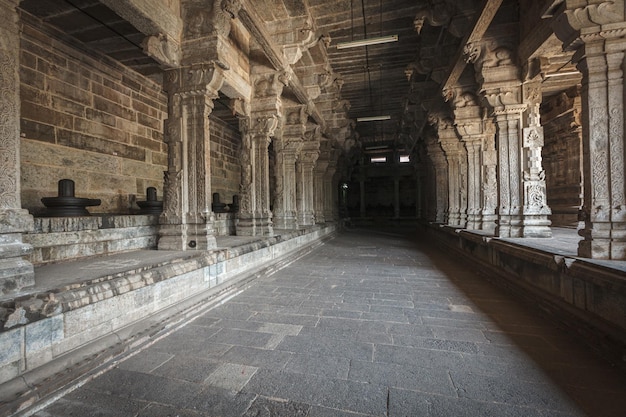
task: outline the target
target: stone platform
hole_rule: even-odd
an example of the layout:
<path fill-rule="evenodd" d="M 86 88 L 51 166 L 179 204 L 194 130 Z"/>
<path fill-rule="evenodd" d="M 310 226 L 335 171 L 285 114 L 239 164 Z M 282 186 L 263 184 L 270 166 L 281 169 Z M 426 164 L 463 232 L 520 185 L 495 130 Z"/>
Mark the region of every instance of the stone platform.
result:
<path fill-rule="evenodd" d="M 0 338 L 0 400 L 0 415 L 6 415 L 33 404 L 115 356 L 150 339 L 153 335 L 193 314 L 231 296 L 257 273 L 280 266 L 283 261 L 306 251 L 335 233 L 336 229 L 332 223 L 295 231 L 277 231 L 274 237 L 249 237 L 225 236 L 217 238 L 218 248 L 210 251 L 170 251 L 140 250 L 78 259 L 70 262 L 40 265 L 35 270 L 35 287 L 0 301 L 5 317 Z"/>

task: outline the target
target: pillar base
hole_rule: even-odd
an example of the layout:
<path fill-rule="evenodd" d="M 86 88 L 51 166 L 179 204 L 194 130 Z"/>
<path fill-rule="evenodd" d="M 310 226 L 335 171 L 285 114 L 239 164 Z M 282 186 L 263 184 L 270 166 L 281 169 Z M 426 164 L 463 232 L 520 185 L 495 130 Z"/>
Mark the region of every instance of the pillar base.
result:
<path fill-rule="evenodd" d="M 596 222 L 591 225 L 586 225 L 585 229 L 579 230 L 579 234 L 585 238 L 579 242 L 578 249 L 578 256 L 595 259 L 618 260 L 626 260 L 626 223 L 606 223 Z"/>
<path fill-rule="evenodd" d="M 236 235 L 241 236 L 273 236 L 274 234 L 271 217 L 240 214 L 236 226 Z"/>
<path fill-rule="evenodd" d="M 179 225 L 161 225 L 159 231 L 158 250 L 175 250 L 179 251 L 192 250 L 208 250 L 216 248 L 217 244 L 215 236 L 209 231 L 206 224 L 195 224 L 191 225 L 187 224 Z"/>
<path fill-rule="evenodd" d="M 546 238 L 552 238 L 551 221 L 547 217 L 542 215 L 534 216 L 529 216 L 524 216 L 523 237 Z"/>
<path fill-rule="evenodd" d="M 294 230 L 298 228 L 298 223 L 295 214 L 287 214 L 285 215 L 278 215 L 273 218 L 273 226 L 277 229 L 281 229 Z"/>

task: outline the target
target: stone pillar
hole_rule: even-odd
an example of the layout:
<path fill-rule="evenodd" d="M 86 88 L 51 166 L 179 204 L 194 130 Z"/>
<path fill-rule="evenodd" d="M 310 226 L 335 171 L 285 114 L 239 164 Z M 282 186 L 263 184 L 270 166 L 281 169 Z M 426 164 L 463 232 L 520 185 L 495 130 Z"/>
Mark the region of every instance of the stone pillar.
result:
<path fill-rule="evenodd" d="M 394 186 L 394 203 L 393 201 L 394 209 L 394 218 L 398 219 L 400 216 L 400 179 L 399 177 L 395 177 L 393 178 Z"/>
<path fill-rule="evenodd" d="M 558 10 L 554 11 L 553 28 L 556 35 L 562 41 L 564 50 L 576 50 L 573 59 L 583 76 L 581 95 L 582 100 L 583 172 L 584 203 L 583 208 L 584 226 L 578 233 L 584 238 L 579 242 L 578 255 L 591 258 L 621 260 L 626 259 L 626 201 L 624 151 L 624 96 L 626 89 L 624 82 L 624 61 L 626 46 L 626 30 L 624 0 L 576 2 L 569 0 L 559 5 Z"/>
<path fill-rule="evenodd" d="M 466 221 L 466 196 L 467 188 L 465 181 L 467 177 L 465 173 L 467 165 L 467 154 L 455 131 L 452 119 L 441 115 L 438 116 L 431 114 L 429 116 L 431 124 L 436 127 L 438 134 L 438 139 L 445 156 L 447 163 L 448 187 L 448 209 L 446 219 L 447 225 L 465 227 Z"/>
<path fill-rule="evenodd" d="M 467 193 L 467 229 L 481 229 L 493 232 L 495 228 L 495 200 L 497 196 L 497 191 L 495 171 L 495 155 L 492 170 L 485 163 L 489 160 L 483 157 L 486 151 L 484 146 L 486 141 L 485 123 L 482 117 L 483 111 L 474 93 L 460 90 L 454 92 L 454 97 L 451 105 L 455 115 L 455 124 L 457 131 L 467 150 L 468 158 Z M 487 219 L 487 200 L 484 193 L 490 193 L 494 202 L 489 209 L 492 215 L 491 219 Z M 489 189 L 490 185 L 494 189 Z"/>
<path fill-rule="evenodd" d="M 436 137 L 432 136 L 427 139 L 428 155 L 433 165 L 435 175 L 433 179 L 435 182 L 434 186 L 435 202 L 434 213 L 430 216 L 429 220 L 439 223 L 447 223 L 448 199 L 448 166 L 445 155 Z"/>
<path fill-rule="evenodd" d="M 542 97 L 540 78 L 523 83 L 523 98 L 528 107 L 524 119 L 522 150 L 523 190 L 523 226 L 522 237 L 552 237 L 549 217 L 551 211 L 547 203 L 545 173 L 543 169 L 541 152 L 544 144 L 544 133 L 540 121 L 540 113 L 539 109 Z"/>
<path fill-rule="evenodd" d="M 22 234 L 33 229 L 33 219 L 27 210 L 21 209 L 20 180 L 20 92 L 19 69 L 19 47 L 20 43 L 17 8 L 19 1 L 0 0 L 0 169 L 0 295 L 15 293 L 34 285 L 34 270 L 32 264 L 22 258 L 32 252 L 32 247 L 22 242 Z"/>
<path fill-rule="evenodd" d="M 259 116 L 252 117 L 252 122 L 246 118 L 240 120 L 240 130 L 242 134 L 242 182 L 240 188 L 241 195 L 240 202 L 240 208 L 236 230 L 236 234 L 242 236 L 273 236 L 272 214 L 270 210 L 269 175 L 269 159 L 268 150 L 271 139 L 279 123 L 276 115 Z"/>
<path fill-rule="evenodd" d="M 325 205 L 327 201 L 328 192 L 327 191 L 327 184 L 325 179 L 326 171 L 329 164 L 327 153 L 323 159 L 319 158 L 317 159 L 314 170 L 314 213 L 315 223 L 319 223 L 322 224 L 326 222 L 326 212 Z"/>
<path fill-rule="evenodd" d="M 166 71 L 165 76 L 165 88 L 169 96 L 165 139 L 168 144 L 168 169 L 165 177 L 164 208 L 160 221 L 158 248 L 164 250 L 204 250 L 216 247 L 216 241 L 213 226 L 214 216 L 211 210 L 212 195 L 211 188 L 209 116 L 213 108 L 213 100 L 218 97 L 218 92 L 223 82 L 222 69 L 211 63 L 194 65 Z"/>
<path fill-rule="evenodd" d="M 299 106 L 286 111 L 287 114 L 281 138 L 277 138 L 274 142 L 274 149 L 276 153 L 276 164 L 275 168 L 276 188 L 273 203 L 273 211 L 274 227 L 281 229 L 298 229 L 297 217 L 296 192 L 296 164 L 297 156 L 302 147 L 304 134 L 306 127 L 306 119 L 305 106 Z"/>
<path fill-rule="evenodd" d="M 495 142 L 495 125 L 492 119 L 483 119 L 482 123 L 484 133 L 482 151 L 482 209 L 481 213 L 482 217 L 481 230 L 491 233 L 495 235 L 497 225 L 498 187 L 497 169 L 498 165 L 498 155 Z"/>
<path fill-rule="evenodd" d="M 544 173 L 541 164 L 541 148 L 543 144 L 543 131 L 539 121 L 539 105 L 541 101 L 540 82 L 529 80 L 522 85 L 519 66 L 514 62 L 515 54 L 507 47 L 499 44 L 507 39 L 502 39 L 487 41 L 466 49 L 470 54 L 469 61 L 474 62 L 477 79 L 488 102 L 497 127 L 499 196 L 498 217 L 495 234 L 500 237 L 551 237 L 550 222 L 548 218 L 550 211 L 547 203 Z"/>
<path fill-rule="evenodd" d="M 362 177 L 359 179 L 360 193 L 360 217 L 365 219 L 366 215 L 366 198 L 365 179 L 366 178 Z"/>
<path fill-rule="evenodd" d="M 251 118 L 243 119 L 239 126 L 243 136 L 242 151 L 242 175 L 240 211 L 236 228 L 237 235 L 254 236 L 273 236 L 272 213 L 270 209 L 269 162 L 268 148 L 283 118 L 283 106 L 281 98 L 283 87 L 289 83 L 289 75 L 284 72 L 267 72 L 265 67 L 254 68 L 253 85 L 254 95 L 251 101 Z"/>
<path fill-rule="evenodd" d="M 298 153 L 302 143 L 301 141 L 286 141 L 284 138 L 283 141 L 275 141 L 276 146 L 275 149 L 277 153 L 276 170 L 276 193 L 274 199 L 274 204 L 273 215 L 275 227 L 281 229 L 297 229 L 298 227 L 296 212 L 297 212 L 296 201 L 296 162 Z"/>
<path fill-rule="evenodd" d="M 323 198 L 324 206 L 323 206 L 325 222 L 334 221 L 337 219 L 338 201 L 338 186 L 335 178 L 337 170 L 336 167 L 337 161 L 331 159 L 324 176 L 324 194 Z"/>
<path fill-rule="evenodd" d="M 316 162 L 319 156 L 319 142 L 312 140 L 306 140 L 301 149 L 296 163 L 298 179 L 298 185 L 297 190 L 299 194 L 297 200 L 299 203 L 297 217 L 298 215 L 298 222 L 300 226 L 309 226 L 315 224 L 314 209 L 314 189 L 313 185 L 314 177 L 314 170 Z"/>

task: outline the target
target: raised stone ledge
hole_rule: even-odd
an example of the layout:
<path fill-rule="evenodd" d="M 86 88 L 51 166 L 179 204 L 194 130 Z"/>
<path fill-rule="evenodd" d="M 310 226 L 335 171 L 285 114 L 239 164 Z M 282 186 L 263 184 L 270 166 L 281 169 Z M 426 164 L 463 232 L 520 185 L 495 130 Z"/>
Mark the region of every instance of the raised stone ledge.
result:
<path fill-rule="evenodd" d="M 556 238 L 488 238 L 480 231 L 454 229 L 437 225 L 427 225 L 423 230 L 448 251 L 453 251 L 466 258 L 467 262 L 486 278 L 526 299 L 529 303 L 544 310 L 551 318 L 567 326 L 571 331 L 580 335 L 584 341 L 622 369 L 626 369 L 626 261 L 605 261 L 577 257 L 577 242 L 580 238 L 575 230 L 552 228 Z"/>
<path fill-rule="evenodd" d="M 141 249 L 151 249 L 156 247 L 157 237 L 158 215 L 119 215 L 103 214 L 90 216 L 74 217 L 57 217 L 51 218 L 43 217 L 35 218 L 34 231 L 23 235 L 23 239 L 25 243 L 32 245 L 33 250 L 28 259 L 34 266 L 57 262 L 61 262 L 90 256 L 110 254 Z"/>
<path fill-rule="evenodd" d="M 38 272 L 50 272 L 40 285 L 45 286 L 46 278 L 66 280 L 49 288 L 39 288 L 21 296 L 0 303 L 0 311 L 12 321 L 0 334 L 0 360 L 0 415 L 10 415 L 50 396 L 67 384 L 135 346 L 150 342 L 183 316 L 189 317 L 196 311 L 205 309 L 218 298 L 234 292 L 240 284 L 265 271 L 274 270 L 297 254 L 303 253 L 335 233 L 336 225 L 327 224 L 263 239 L 232 236 L 217 238 L 220 249 L 212 251 L 138 251 L 76 261 L 72 263 L 41 266 Z M 124 268 L 124 261 L 139 259 L 138 263 Z M 82 269 L 83 265 L 98 266 L 98 261 L 103 268 Z"/>

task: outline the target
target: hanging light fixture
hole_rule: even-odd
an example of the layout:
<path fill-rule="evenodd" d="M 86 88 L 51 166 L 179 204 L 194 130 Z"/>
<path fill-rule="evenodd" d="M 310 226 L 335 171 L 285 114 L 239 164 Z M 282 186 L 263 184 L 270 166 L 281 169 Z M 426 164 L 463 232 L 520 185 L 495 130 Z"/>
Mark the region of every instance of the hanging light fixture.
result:
<path fill-rule="evenodd" d="M 355 47 L 359 47 L 380 44 L 394 42 L 398 42 L 398 35 L 388 35 L 390 36 L 385 36 L 351 41 L 338 43 L 336 47 L 339 49 L 345 49 Z"/>

